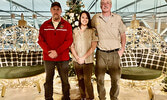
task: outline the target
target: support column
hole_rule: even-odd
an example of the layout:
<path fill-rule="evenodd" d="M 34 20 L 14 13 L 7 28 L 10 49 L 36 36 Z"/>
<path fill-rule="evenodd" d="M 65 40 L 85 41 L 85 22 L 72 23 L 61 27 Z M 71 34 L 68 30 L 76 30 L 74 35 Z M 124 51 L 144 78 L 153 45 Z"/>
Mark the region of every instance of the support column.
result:
<path fill-rule="evenodd" d="M 158 34 L 160 34 L 161 26 L 161 18 L 159 18 L 158 21 L 158 31 L 157 29 Z"/>

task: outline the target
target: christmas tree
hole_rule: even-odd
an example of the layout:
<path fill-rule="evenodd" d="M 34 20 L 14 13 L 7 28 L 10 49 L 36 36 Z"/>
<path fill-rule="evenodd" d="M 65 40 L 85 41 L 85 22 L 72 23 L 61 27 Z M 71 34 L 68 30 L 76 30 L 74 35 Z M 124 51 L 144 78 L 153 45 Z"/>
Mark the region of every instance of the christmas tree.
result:
<path fill-rule="evenodd" d="M 69 8 L 69 10 L 66 10 L 64 18 L 66 19 L 64 20 L 66 20 L 71 24 L 73 28 L 77 27 L 79 23 L 78 21 L 79 19 L 79 15 L 82 10 L 81 11 L 82 6 L 84 9 L 84 5 L 82 1 L 83 0 L 67 0 L 66 4 Z"/>
<path fill-rule="evenodd" d="M 63 16 L 65 20 L 66 20 L 71 24 L 73 29 L 79 25 L 79 14 L 80 14 L 82 10 L 81 11 L 82 6 L 84 9 L 84 5 L 82 1 L 83 0 L 67 0 L 66 4 L 69 8 L 70 9 L 66 10 L 65 15 Z M 74 66 L 73 68 L 73 64 L 71 61 L 70 63 L 69 76 L 74 76 L 75 75 Z"/>

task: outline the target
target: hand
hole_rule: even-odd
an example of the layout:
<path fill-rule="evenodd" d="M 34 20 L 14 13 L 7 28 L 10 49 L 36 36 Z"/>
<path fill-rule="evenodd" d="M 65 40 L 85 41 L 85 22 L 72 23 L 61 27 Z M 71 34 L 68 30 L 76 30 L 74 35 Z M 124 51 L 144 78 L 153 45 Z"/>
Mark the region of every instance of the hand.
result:
<path fill-rule="evenodd" d="M 124 51 L 124 49 L 122 49 L 118 51 L 119 56 L 121 57 L 123 55 Z"/>
<path fill-rule="evenodd" d="M 57 57 L 58 55 L 56 51 L 55 50 L 52 50 L 48 51 L 49 55 L 48 56 L 53 59 Z"/>
<path fill-rule="evenodd" d="M 84 64 L 85 60 L 86 59 L 82 57 L 80 58 L 76 61 L 80 64 Z"/>

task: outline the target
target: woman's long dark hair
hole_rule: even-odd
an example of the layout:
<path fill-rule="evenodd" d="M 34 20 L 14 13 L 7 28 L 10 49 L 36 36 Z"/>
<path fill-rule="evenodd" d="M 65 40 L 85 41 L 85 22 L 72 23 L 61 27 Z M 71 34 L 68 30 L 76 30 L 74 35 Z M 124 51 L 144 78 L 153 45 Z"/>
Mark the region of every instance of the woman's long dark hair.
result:
<path fill-rule="evenodd" d="M 79 22 L 79 26 L 81 29 L 81 16 L 84 12 L 87 16 L 88 18 L 88 25 L 87 23 L 88 28 L 92 28 L 91 24 L 91 20 L 90 15 L 87 11 L 83 11 L 80 13 Z"/>

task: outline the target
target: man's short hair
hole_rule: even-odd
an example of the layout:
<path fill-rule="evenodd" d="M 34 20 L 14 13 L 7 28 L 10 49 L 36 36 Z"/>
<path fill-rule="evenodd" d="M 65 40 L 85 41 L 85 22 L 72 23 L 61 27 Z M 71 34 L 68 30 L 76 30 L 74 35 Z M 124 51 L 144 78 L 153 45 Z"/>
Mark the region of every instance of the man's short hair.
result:
<path fill-rule="evenodd" d="M 110 1 L 112 5 L 112 0 L 110 0 Z M 102 0 L 99 2 L 101 3 L 102 1 Z"/>
<path fill-rule="evenodd" d="M 55 6 L 59 6 L 57 7 L 61 8 L 61 6 L 59 2 L 54 2 L 51 4 L 51 8 Z"/>

